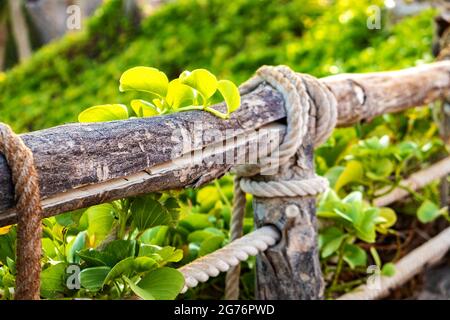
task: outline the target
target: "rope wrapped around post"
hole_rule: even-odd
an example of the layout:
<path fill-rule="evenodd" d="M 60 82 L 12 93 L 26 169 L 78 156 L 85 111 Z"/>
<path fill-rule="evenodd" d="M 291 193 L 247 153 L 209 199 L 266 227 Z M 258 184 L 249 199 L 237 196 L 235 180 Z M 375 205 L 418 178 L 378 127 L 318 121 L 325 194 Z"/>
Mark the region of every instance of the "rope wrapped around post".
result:
<path fill-rule="evenodd" d="M 320 145 L 330 136 L 337 122 L 337 104 L 335 96 L 327 87 L 312 76 L 296 73 L 286 66 L 264 66 L 257 71 L 256 75 L 240 87 L 241 95 L 250 92 L 263 82 L 267 82 L 283 94 L 287 117 L 287 131 L 282 143 L 279 147 L 278 152 L 263 159 L 259 159 L 259 167 L 263 170 L 265 165 L 272 157 L 277 156 L 280 167 L 285 165 L 301 148 L 305 134 L 309 129 L 313 133 L 315 146 Z M 231 225 L 231 240 L 235 240 L 242 235 L 242 223 L 245 213 L 245 192 L 258 197 L 279 197 L 314 196 L 325 191 L 328 187 L 328 180 L 318 176 L 311 179 L 280 181 L 255 181 L 248 177 L 254 175 L 255 171 L 245 166 L 235 168 L 237 175 L 235 182 L 235 197 Z M 225 299 L 239 299 L 239 280 L 240 268 L 238 264 L 227 273 Z M 302 163 L 298 163 L 298 167 L 302 167 Z"/>
<path fill-rule="evenodd" d="M 17 300 L 40 300 L 40 278 L 41 264 L 40 266 L 42 229 L 41 222 L 42 212 L 38 176 L 34 164 L 33 154 L 18 135 L 17 136 L 7 124 L 0 123 L 0 152 L 3 153 L 10 168 L 13 182 L 18 216 L 17 245 L 16 253 L 17 257 L 17 268 L 15 298 Z"/>

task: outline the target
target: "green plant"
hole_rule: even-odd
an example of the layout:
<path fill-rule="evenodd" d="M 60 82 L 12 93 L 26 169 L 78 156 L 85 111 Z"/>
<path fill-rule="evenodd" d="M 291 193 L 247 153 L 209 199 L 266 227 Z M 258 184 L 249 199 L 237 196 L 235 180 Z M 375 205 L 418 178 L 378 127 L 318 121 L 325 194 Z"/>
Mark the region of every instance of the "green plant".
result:
<path fill-rule="evenodd" d="M 319 242 L 320 254 L 324 262 L 337 258 L 336 267 L 333 271 L 334 275 L 330 290 L 337 286 L 344 262 L 352 269 L 359 267 L 366 267 L 368 262 L 366 251 L 358 245 L 358 241 L 362 241 L 366 243 L 374 243 L 378 233 L 384 234 L 396 232 L 392 229 L 397 219 L 395 212 L 389 208 L 381 208 L 373 207 L 364 201 L 362 193 L 356 191 L 349 194 L 341 200 L 334 191 L 330 190 L 321 197 L 317 211 L 318 217 L 324 219 L 324 221 L 331 220 L 331 224 L 324 222 L 326 227 L 320 229 Z M 371 252 L 375 252 L 375 248 L 371 247 Z M 381 264 L 378 259 L 377 266 Z"/>
<path fill-rule="evenodd" d="M 166 75 L 157 69 L 148 67 L 135 67 L 123 73 L 120 79 L 120 85 L 119 89 L 121 92 L 130 91 L 135 91 L 144 92 L 150 97 L 152 102 L 140 99 L 131 100 L 131 107 L 137 117 L 145 117 L 192 110 L 204 110 L 220 118 L 225 119 L 229 118 L 231 112 L 234 112 L 240 105 L 240 94 L 235 84 L 228 80 L 222 80 L 218 81 L 215 76 L 205 69 L 197 69 L 191 72 L 185 71 L 181 74 L 179 78 L 169 81 Z M 116 104 L 114 105 L 102 105 L 94 106 L 83 111 L 77 119 L 81 122 L 91 122 L 128 119 L 128 113 L 127 106 Z M 212 102 L 220 100 L 219 94 L 223 97 L 227 106 L 227 112 L 223 113 L 211 107 Z"/>

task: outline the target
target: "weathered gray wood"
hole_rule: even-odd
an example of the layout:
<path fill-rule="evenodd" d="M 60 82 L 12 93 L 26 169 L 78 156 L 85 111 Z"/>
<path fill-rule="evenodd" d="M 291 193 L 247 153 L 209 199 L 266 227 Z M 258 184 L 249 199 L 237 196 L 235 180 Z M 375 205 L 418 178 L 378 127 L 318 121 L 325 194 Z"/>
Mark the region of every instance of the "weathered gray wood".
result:
<path fill-rule="evenodd" d="M 281 239 L 278 244 L 269 248 L 257 257 L 256 287 L 256 298 L 272 300 L 278 299 L 301 300 L 314 300 L 323 298 L 324 284 L 321 271 L 317 241 L 317 220 L 315 212 L 315 197 L 259 198 L 255 197 L 253 202 L 254 208 L 255 223 L 257 227 L 268 225 L 275 225 L 281 232 Z M 288 165 L 281 168 L 278 174 L 274 176 L 259 176 L 254 179 L 265 180 L 280 179 L 284 180 L 293 179 L 305 179 L 314 177 L 313 144 L 307 144 Z M 290 206 L 294 206 L 299 210 L 294 210 L 288 214 L 285 209 Z M 296 164 L 300 156 L 301 168 Z M 313 141 L 310 136 L 306 136 L 306 141 Z"/>
<path fill-rule="evenodd" d="M 436 30 L 435 45 L 436 43 L 434 55 L 435 54 L 439 60 L 450 60 L 450 6 L 441 7 L 441 13 L 435 18 Z M 441 137 L 446 144 L 450 144 L 450 97 L 448 96 L 440 103 L 440 113 L 441 117 L 439 125 L 439 132 Z M 448 206 L 449 202 L 449 188 L 448 175 L 444 175 L 441 179 L 439 187 L 440 191 L 440 203 L 442 207 Z M 448 156 L 448 152 L 443 151 L 441 156 L 444 157 Z"/>
<path fill-rule="evenodd" d="M 168 165 L 173 159 L 182 156 L 179 143 L 171 140 L 173 131 L 180 127 L 191 133 L 195 123 L 202 125 L 206 133 L 212 130 L 222 133 L 229 129 L 247 132 L 281 120 L 285 117 L 282 96 L 270 86 L 263 85 L 242 98 L 242 106 L 227 122 L 204 112 L 193 111 L 160 117 L 94 124 L 71 124 L 25 134 L 21 136 L 34 153 L 44 202 L 48 204 L 45 210 L 46 216 L 52 215 L 102 202 L 146 192 L 200 185 L 220 176 L 231 167 L 226 164 L 201 164 L 185 170 L 176 170 Z M 369 120 L 375 116 L 387 112 L 395 112 L 435 100 L 448 94 L 450 90 L 450 62 L 440 62 L 401 71 L 358 75 L 343 75 L 321 79 L 336 95 L 339 105 L 338 126 L 346 126 L 362 120 Z M 13 208 L 13 194 L 9 171 L 4 158 L 0 154 L 0 225 L 16 222 Z M 215 136 L 202 135 L 196 146 L 186 152 L 204 149 L 218 143 Z M 218 105 L 219 110 L 224 105 Z"/>
<path fill-rule="evenodd" d="M 242 109 L 233 114 L 230 120 L 224 121 L 206 112 L 185 112 L 169 116 L 90 124 L 71 124 L 34 132 L 22 136 L 25 143 L 33 151 L 36 165 L 40 177 L 41 193 L 43 197 L 44 213 L 47 216 L 111 200 L 143 193 L 201 185 L 219 177 L 230 169 L 230 164 L 213 162 L 209 153 L 224 153 L 224 137 L 232 139 L 250 133 L 284 116 L 283 100 L 278 92 L 273 90 L 265 90 L 267 86 L 263 85 L 242 99 Z M 13 201 L 9 170 L 2 155 L 0 161 L 0 189 L 0 225 L 15 222 L 15 213 L 12 209 Z M 193 163 L 188 160 L 182 163 L 182 168 L 174 164 L 174 160 L 180 160 L 194 152 L 202 151 L 202 157 L 199 162 Z M 193 133 L 191 137 L 192 143 L 184 151 L 181 144 L 180 129 L 188 134 Z M 256 143 L 255 138 L 250 137 L 242 142 L 247 149 L 246 143 Z M 53 205 L 45 207 L 49 200 Z"/>

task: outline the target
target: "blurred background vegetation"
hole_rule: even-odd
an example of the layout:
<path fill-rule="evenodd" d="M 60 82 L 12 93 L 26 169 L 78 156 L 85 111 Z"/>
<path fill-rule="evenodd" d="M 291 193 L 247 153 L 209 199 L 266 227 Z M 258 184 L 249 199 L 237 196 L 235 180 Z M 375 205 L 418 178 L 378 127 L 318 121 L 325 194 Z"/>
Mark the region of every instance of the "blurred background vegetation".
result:
<path fill-rule="evenodd" d="M 7 33 L 5 66 L 9 71 L 0 75 L 0 120 L 11 124 L 16 131 L 23 132 L 75 121 L 79 111 L 93 104 L 129 101 L 129 96 L 118 93 L 117 81 L 123 71 L 135 65 L 148 65 L 161 69 L 172 78 L 184 70 L 199 67 L 207 68 L 220 77 L 227 78 L 239 83 L 245 80 L 262 64 L 286 64 L 301 72 L 309 73 L 319 77 L 342 72 L 358 72 L 397 69 L 433 60 L 430 51 L 433 32 L 432 19 L 435 11 L 425 9 L 413 15 L 400 18 L 380 0 L 296 0 L 292 1 L 252 0 L 185 0 L 154 3 L 152 9 L 136 14 L 140 3 L 135 1 L 136 9 L 129 5 L 130 1 L 110 0 L 102 4 L 89 19 L 83 20 L 81 31 L 73 32 L 39 49 L 25 62 L 17 66 L 12 66 L 19 59 L 12 32 Z M 28 26 L 32 47 L 37 47 L 59 32 L 39 29 L 29 13 Z M 372 4 L 382 7 L 381 29 L 367 29 L 366 24 Z M 8 0 L 1 0 L 1 19 L 10 27 L 14 19 L 8 19 Z M 67 12 L 58 10 L 57 16 L 67 17 Z M 94 9 L 90 7 L 86 14 Z M 25 15 L 31 10 L 24 10 Z"/>

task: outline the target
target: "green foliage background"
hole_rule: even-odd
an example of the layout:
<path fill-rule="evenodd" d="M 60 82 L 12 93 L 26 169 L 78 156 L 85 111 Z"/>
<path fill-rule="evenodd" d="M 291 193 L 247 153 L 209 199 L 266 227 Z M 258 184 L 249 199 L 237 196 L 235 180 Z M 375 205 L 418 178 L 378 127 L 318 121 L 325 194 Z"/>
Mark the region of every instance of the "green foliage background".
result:
<path fill-rule="evenodd" d="M 120 95 L 116 83 L 122 72 L 131 67 L 138 65 L 152 66 L 164 71 L 171 78 L 176 78 L 184 69 L 207 68 L 221 78 L 229 79 L 239 83 L 245 80 L 262 64 L 286 64 L 299 71 L 312 74 L 319 77 L 338 72 L 374 71 L 412 66 L 418 61 L 430 61 L 433 11 L 427 11 L 414 18 L 408 18 L 395 25 L 389 25 L 386 18 L 382 18 L 382 29 L 369 30 L 366 26 L 368 7 L 381 1 L 354 1 L 342 0 L 330 1 L 308 0 L 282 1 L 261 0 L 257 1 L 241 0 L 230 1 L 216 0 L 205 1 L 183 0 L 164 6 L 154 14 L 143 21 L 141 27 L 136 27 L 123 15 L 121 0 L 109 0 L 86 25 L 83 32 L 71 35 L 38 51 L 29 62 L 15 68 L 6 74 L 0 82 L 0 120 L 12 124 L 16 131 L 29 131 L 74 121 L 81 110 L 96 104 L 129 102 L 129 96 Z"/>

